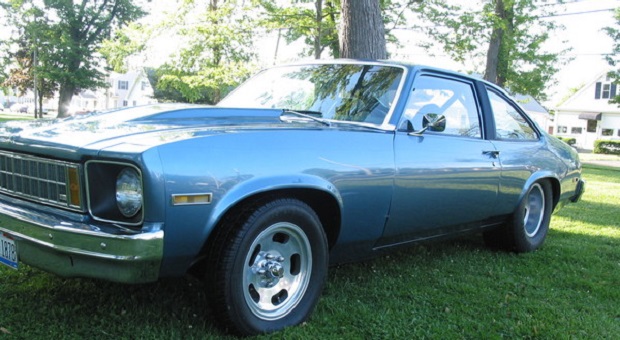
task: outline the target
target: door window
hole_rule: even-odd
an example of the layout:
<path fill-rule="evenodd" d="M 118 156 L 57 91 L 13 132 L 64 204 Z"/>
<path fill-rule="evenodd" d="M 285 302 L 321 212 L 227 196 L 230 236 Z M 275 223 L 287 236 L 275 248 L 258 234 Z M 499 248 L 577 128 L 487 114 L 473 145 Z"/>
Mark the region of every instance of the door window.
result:
<path fill-rule="evenodd" d="M 422 75 L 416 79 L 414 89 L 409 98 L 406 107 L 400 126 L 408 120 L 413 125 L 413 129 L 417 131 L 422 129 L 424 115 L 429 114 L 439 114 L 444 116 L 446 120 L 446 129 L 442 132 L 432 132 L 434 133 L 470 137 L 477 138 L 481 138 L 481 131 L 478 110 L 472 85 L 466 82 L 451 79 Z"/>

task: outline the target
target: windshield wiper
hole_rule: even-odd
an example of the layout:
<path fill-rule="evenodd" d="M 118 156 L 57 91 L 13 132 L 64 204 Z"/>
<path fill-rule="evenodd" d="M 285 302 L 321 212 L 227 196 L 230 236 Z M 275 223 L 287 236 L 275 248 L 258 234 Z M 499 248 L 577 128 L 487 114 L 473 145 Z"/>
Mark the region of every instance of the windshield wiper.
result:
<path fill-rule="evenodd" d="M 285 114 L 289 113 L 297 116 L 309 119 L 327 126 L 331 126 L 331 125 L 330 121 L 319 117 L 323 114 L 322 113 L 318 111 L 302 110 L 297 110 L 283 109 L 281 117 Z M 316 115 L 320 116 L 318 117 L 314 116 Z"/>

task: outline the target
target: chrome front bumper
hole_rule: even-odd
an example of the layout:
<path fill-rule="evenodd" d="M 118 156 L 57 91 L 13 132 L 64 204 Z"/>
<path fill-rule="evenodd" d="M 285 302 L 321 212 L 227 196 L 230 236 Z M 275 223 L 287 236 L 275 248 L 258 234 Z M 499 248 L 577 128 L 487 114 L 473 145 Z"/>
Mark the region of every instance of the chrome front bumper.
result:
<path fill-rule="evenodd" d="M 68 277 L 86 277 L 104 279 L 110 281 L 126 283 L 137 283 L 152 282 L 158 280 L 163 251 L 163 233 L 162 224 L 153 223 L 147 224 L 138 232 L 114 225 L 94 223 L 87 216 L 10 198 L 5 196 L 0 196 L 0 231 L 15 241 L 19 261 L 58 275 Z"/>

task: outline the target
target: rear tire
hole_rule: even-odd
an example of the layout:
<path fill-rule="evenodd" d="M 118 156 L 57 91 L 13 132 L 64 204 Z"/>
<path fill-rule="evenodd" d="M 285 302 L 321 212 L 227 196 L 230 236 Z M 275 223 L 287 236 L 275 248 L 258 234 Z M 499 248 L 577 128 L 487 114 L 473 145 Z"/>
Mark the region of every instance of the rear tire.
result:
<path fill-rule="evenodd" d="M 483 236 L 486 244 L 492 247 L 510 250 L 520 253 L 534 251 L 543 245 L 545 239 L 548 232 L 553 206 L 553 199 L 551 187 L 549 183 L 545 181 L 536 182 L 529 188 L 517 207 L 511 219 L 508 224 L 502 227 L 484 232 Z"/>
<path fill-rule="evenodd" d="M 328 260 L 328 251 L 327 240 L 318 216 L 307 204 L 295 199 L 277 199 L 253 205 L 221 226 L 212 246 L 211 258 L 207 264 L 206 275 L 208 291 L 214 314 L 225 328 L 231 327 L 235 332 L 245 336 L 271 332 L 302 323 L 309 317 L 317 303 L 326 279 Z"/>

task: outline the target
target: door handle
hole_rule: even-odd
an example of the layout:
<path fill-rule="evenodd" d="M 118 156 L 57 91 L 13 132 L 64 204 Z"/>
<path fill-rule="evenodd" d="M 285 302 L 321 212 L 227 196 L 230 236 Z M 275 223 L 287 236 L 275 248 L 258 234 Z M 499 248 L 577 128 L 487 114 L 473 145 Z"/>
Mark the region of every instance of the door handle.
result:
<path fill-rule="evenodd" d="M 492 158 L 497 159 L 499 157 L 500 151 L 496 150 L 490 150 L 488 151 L 483 151 L 482 153 L 491 157 Z"/>

